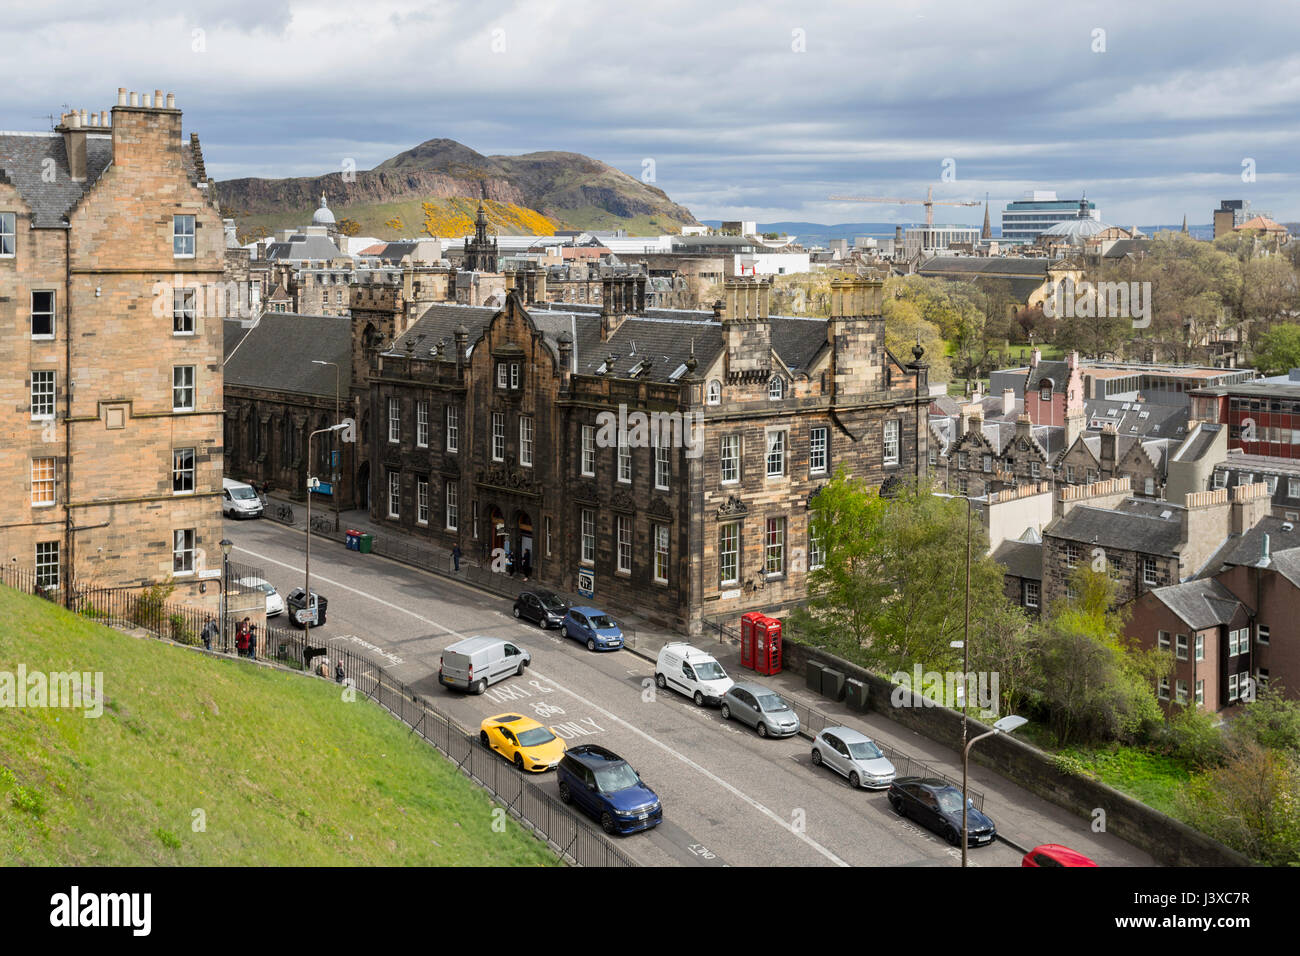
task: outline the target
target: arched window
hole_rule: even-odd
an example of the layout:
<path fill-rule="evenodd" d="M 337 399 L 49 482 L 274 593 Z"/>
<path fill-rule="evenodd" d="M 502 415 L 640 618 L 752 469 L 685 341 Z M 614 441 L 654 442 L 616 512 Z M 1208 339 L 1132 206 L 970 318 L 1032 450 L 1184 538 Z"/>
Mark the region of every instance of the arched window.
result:
<path fill-rule="evenodd" d="M 779 400 L 783 398 L 784 394 L 784 380 L 779 376 L 774 376 L 769 383 L 769 400 Z"/>
<path fill-rule="evenodd" d="M 719 380 L 713 380 L 709 382 L 707 393 L 707 403 L 710 405 L 716 405 L 720 404 L 721 394 L 721 386 Z"/>
<path fill-rule="evenodd" d="M 1040 401 L 1050 403 L 1052 399 L 1053 385 L 1051 379 L 1044 379 L 1040 385 Z"/>

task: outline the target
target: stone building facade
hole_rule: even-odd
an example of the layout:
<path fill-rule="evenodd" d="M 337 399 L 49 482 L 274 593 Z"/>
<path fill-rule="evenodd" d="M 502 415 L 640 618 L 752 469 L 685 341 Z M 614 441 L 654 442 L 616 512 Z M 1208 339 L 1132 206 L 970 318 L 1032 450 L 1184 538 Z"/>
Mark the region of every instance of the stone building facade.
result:
<path fill-rule="evenodd" d="M 205 287 L 225 280 L 225 237 L 196 138 L 182 140 L 182 116 L 171 94 L 129 94 L 123 88 L 110 115 L 73 111 L 50 133 L 0 134 L 0 393 L 0 427 L 5 451 L 0 459 L 0 547 L 9 566 L 33 570 L 44 585 L 66 594 L 76 588 L 175 581 L 173 600 L 197 601 L 206 588 L 205 571 L 220 573 L 222 442 L 222 318 L 204 313 Z"/>

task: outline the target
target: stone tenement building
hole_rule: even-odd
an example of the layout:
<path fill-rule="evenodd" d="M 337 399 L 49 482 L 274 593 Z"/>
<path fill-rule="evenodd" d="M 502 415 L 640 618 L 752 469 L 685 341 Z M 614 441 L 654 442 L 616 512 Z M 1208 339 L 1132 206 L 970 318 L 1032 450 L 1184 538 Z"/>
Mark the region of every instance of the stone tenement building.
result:
<path fill-rule="evenodd" d="M 111 113 L 67 112 L 54 132 L 0 133 L 0 467 L 0 546 L 5 566 L 33 570 L 42 585 L 68 593 L 74 588 L 175 580 L 182 601 L 197 597 L 203 565 L 220 572 L 222 445 L 222 319 L 204 314 L 205 288 L 222 281 L 226 250 L 221 217 L 211 197 L 197 138 L 182 140 L 182 115 L 171 94 L 129 94 L 123 88 Z M 178 274 L 186 288 L 173 288 Z"/>
<path fill-rule="evenodd" d="M 770 280 L 732 279 L 720 314 L 643 310 L 643 276 L 605 278 L 601 309 L 528 307 L 516 288 L 500 310 L 435 304 L 388 348 L 370 350 L 368 449 L 372 518 L 488 559 L 495 549 L 510 550 L 519 566 L 527 552 L 535 579 L 568 590 L 591 590 L 594 605 L 635 606 L 657 621 L 698 631 L 705 616 L 779 609 L 806 598 L 806 571 L 820 560 L 808 533 L 809 501 L 840 465 L 873 483 L 925 473 L 927 374 L 919 349 L 905 366 L 885 348 L 879 282 L 848 278 L 834 283 L 831 319 L 776 317 L 767 310 Z M 657 436 L 638 424 L 638 414 L 665 426 Z"/>

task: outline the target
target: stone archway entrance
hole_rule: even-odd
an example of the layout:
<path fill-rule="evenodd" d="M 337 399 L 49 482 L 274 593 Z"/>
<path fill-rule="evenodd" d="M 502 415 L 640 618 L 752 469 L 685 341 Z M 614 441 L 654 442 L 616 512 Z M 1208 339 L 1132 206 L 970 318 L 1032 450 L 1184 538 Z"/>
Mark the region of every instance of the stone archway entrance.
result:
<path fill-rule="evenodd" d="M 520 511 L 516 513 L 517 542 L 516 553 L 519 566 L 523 569 L 525 574 L 531 574 L 535 564 L 536 552 L 534 541 L 533 523 L 530 515 L 526 512 Z"/>
<path fill-rule="evenodd" d="M 504 516 L 498 507 L 492 505 L 487 512 L 487 532 L 485 539 L 488 543 L 489 559 L 492 559 L 499 549 L 503 551 L 507 548 L 508 539 L 504 520 Z"/>

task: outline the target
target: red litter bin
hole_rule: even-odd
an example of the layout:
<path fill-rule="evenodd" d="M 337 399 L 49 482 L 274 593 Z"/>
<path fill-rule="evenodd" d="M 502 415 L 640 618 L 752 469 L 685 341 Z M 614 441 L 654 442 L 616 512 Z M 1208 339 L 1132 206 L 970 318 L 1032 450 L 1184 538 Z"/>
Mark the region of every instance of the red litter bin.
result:
<path fill-rule="evenodd" d="M 742 666 L 752 669 L 756 668 L 756 635 L 758 630 L 764 627 L 767 619 L 761 612 L 749 612 L 742 616 L 741 623 L 741 662 Z"/>
<path fill-rule="evenodd" d="M 754 651 L 755 669 L 761 674 L 770 675 L 779 673 L 782 669 L 782 622 L 776 619 L 764 617 L 761 624 L 756 623 L 754 627 L 755 646 Z"/>

